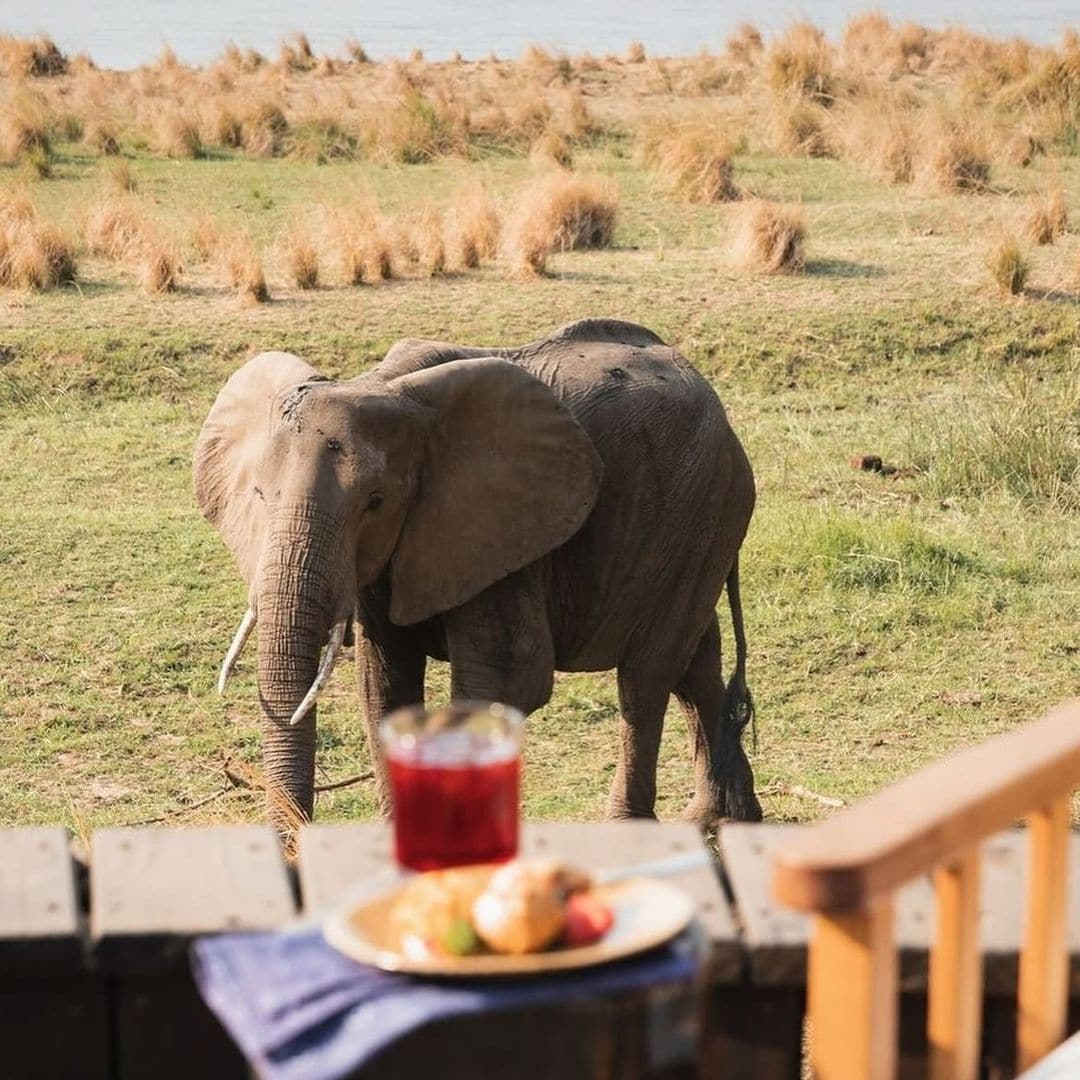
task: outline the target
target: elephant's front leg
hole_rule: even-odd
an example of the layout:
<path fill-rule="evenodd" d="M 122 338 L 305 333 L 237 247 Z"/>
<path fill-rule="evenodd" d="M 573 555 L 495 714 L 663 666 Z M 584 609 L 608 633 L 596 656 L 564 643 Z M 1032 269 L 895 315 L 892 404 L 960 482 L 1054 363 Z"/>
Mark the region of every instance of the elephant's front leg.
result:
<path fill-rule="evenodd" d="M 526 715 L 548 703 L 553 685 L 554 649 L 542 585 L 542 572 L 537 563 L 501 580 L 474 598 L 444 616 L 451 667 L 451 695 L 456 700 L 495 701 L 515 707 Z"/>
<path fill-rule="evenodd" d="M 358 624 L 356 640 L 357 675 L 361 702 L 366 724 L 369 752 L 376 783 L 377 801 L 381 815 L 388 816 L 391 808 L 389 777 L 379 735 L 379 725 L 384 716 L 395 709 L 424 703 L 424 682 L 426 666 L 426 656 L 423 650 L 404 640 L 404 635 L 399 628 L 392 628 L 384 635 L 369 623 L 367 627 Z"/>

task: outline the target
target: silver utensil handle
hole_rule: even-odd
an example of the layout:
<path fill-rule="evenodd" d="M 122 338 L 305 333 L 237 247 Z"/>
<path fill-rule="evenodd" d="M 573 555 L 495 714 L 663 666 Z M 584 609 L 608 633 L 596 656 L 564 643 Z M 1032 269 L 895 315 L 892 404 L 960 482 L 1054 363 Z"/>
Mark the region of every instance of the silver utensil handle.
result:
<path fill-rule="evenodd" d="M 664 877 L 689 871 L 712 864 L 712 858 L 704 848 L 630 866 L 601 870 L 594 875 L 596 881 L 601 884 L 608 884 L 632 877 Z"/>

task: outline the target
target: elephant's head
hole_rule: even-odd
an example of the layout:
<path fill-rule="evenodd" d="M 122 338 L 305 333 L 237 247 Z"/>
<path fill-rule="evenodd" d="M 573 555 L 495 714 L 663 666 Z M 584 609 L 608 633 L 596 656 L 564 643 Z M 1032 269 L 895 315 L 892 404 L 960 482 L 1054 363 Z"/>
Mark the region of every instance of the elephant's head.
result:
<path fill-rule="evenodd" d="M 388 570 L 391 587 L 391 619 L 402 626 L 416 623 L 456 606 L 564 542 L 582 525 L 596 498 L 603 466 L 588 436 L 544 383 L 508 361 L 490 357 L 456 360 L 385 381 L 374 375 L 336 384 L 293 355 L 267 352 L 249 361 L 222 388 L 198 438 L 194 460 L 194 493 L 205 516 L 217 527 L 234 556 L 249 590 L 249 611 L 223 669 L 223 678 L 252 625 L 258 625 L 258 683 L 264 719 L 264 762 L 272 812 L 281 795 L 310 817 L 314 782 L 315 695 L 327 675 L 360 592 Z"/>

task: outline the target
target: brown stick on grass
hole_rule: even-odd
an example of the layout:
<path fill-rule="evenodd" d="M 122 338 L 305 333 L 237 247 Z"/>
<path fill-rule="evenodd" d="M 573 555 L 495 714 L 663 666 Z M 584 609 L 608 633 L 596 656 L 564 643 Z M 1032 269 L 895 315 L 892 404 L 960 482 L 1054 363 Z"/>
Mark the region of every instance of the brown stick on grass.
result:
<path fill-rule="evenodd" d="M 801 271 L 805 264 L 804 250 L 805 224 L 801 207 L 793 204 L 779 204 L 763 199 L 755 199 L 741 205 L 737 212 L 732 252 L 735 265 L 742 269 L 766 273 L 793 273 Z"/>

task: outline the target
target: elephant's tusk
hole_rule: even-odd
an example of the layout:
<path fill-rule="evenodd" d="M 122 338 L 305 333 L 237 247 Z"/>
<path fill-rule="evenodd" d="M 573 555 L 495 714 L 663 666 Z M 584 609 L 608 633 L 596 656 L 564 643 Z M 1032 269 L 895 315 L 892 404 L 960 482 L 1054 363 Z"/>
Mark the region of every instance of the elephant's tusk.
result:
<path fill-rule="evenodd" d="M 217 686 L 218 693 L 223 694 L 229 677 L 236 662 L 242 652 L 256 622 L 256 617 L 253 609 L 249 607 L 246 612 L 238 628 L 221 666 Z"/>
<path fill-rule="evenodd" d="M 318 696 L 331 674 L 346 632 L 348 620 L 344 619 L 334 625 L 331 631 L 327 647 L 314 680 L 306 695 L 290 719 L 290 725 L 295 725 L 303 719 L 314 705 Z"/>

